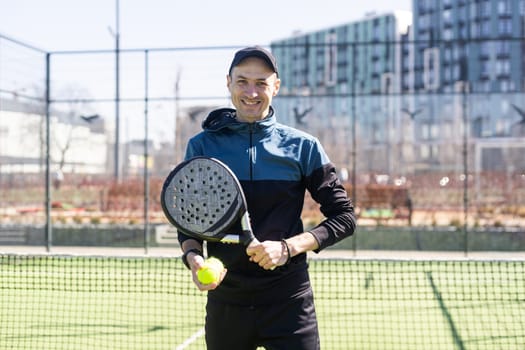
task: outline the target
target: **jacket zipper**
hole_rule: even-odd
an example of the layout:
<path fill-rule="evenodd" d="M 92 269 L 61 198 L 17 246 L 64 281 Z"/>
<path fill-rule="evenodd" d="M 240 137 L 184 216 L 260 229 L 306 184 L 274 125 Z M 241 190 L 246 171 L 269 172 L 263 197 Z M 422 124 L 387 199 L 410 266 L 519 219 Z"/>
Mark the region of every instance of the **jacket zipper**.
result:
<path fill-rule="evenodd" d="M 253 124 L 250 124 L 249 127 L 249 175 L 250 181 L 253 181 L 253 166 L 255 157 L 254 155 L 253 136 Z"/>

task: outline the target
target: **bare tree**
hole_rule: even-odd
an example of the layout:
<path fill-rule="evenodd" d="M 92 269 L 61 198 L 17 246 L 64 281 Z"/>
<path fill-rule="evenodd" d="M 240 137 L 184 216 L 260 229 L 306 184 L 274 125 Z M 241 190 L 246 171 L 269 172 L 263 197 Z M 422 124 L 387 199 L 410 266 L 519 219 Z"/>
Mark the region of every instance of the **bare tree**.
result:
<path fill-rule="evenodd" d="M 66 135 L 60 135 L 56 127 L 53 128 L 52 139 L 58 151 L 59 159 L 53 161 L 58 164 L 58 170 L 62 171 L 66 163 L 67 155 L 74 141 L 74 129 L 79 126 L 79 121 L 91 122 L 95 119 L 94 116 L 90 117 L 83 117 L 86 113 L 90 113 L 91 109 L 90 104 L 85 101 L 89 98 L 89 94 L 85 88 L 75 86 L 68 86 L 64 91 L 62 95 L 66 97 L 67 102 L 64 109 L 57 119 L 62 122 L 66 130 Z"/>

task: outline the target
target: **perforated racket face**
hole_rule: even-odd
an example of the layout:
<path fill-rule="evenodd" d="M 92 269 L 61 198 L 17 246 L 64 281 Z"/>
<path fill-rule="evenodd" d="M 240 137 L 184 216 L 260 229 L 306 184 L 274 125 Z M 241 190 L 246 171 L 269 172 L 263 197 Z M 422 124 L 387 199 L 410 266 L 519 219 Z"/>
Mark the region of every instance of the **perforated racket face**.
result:
<path fill-rule="evenodd" d="M 229 168 L 215 159 L 198 157 L 190 160 L 180 165 L 171 172 L 164 184 L 161 199 L 163 209 L 170 222 L 187 233 L 208 240 L 220 240 L 225 234 L 225 230 L 243 214 L 245 210 L 244 198 L 237 180 Z"/>

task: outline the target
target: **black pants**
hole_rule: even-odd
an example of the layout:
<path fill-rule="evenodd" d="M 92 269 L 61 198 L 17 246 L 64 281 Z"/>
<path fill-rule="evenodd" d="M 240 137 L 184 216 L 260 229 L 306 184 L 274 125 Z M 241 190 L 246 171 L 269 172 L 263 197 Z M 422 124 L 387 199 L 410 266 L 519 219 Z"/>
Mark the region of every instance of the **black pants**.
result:
<path fill-rule="evenodd" d="M 259 306 L 242 306 L 220 303 L 209 299 L 206 306 L 206 341 L 208 350 L 255 350 L 259 345 L 268 350 L 320 350 L 319 336 L 312 292 L 310 288 L 305 294 L 278 304 Z"/>

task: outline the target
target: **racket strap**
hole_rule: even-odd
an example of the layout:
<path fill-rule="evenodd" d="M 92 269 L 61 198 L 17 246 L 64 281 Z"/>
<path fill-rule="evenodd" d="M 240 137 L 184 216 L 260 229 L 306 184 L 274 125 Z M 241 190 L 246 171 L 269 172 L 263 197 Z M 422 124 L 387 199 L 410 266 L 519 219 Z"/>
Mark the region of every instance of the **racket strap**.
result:
<path fill-rule="evenodd" d="M 193 248 L 185 252 L 184 253 L 181 258 L 182 258 L 182 261 L 187 268 L 190 269 L 191 269 L 187 260 L 187 258 L 188 254 L 193 253 L 194 253 L 203 257 L 203 253 L 199 249 Z"/>

